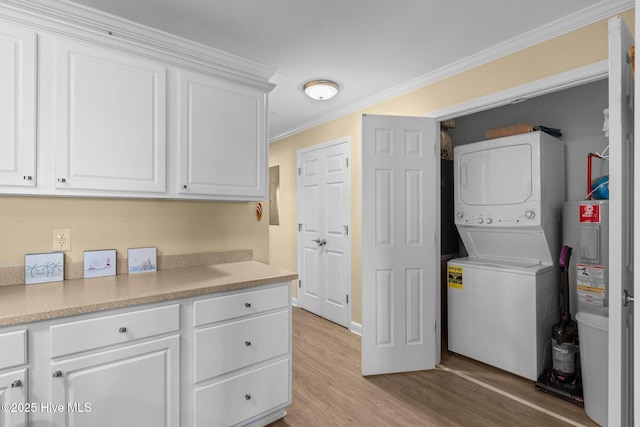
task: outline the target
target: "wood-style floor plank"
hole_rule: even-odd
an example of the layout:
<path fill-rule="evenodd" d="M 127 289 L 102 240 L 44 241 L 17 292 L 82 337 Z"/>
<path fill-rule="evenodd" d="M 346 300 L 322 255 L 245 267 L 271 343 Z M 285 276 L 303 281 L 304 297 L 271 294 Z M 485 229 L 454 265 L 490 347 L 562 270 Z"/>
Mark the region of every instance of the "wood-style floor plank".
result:
<path fill-rule="evenodd" d="M 444 369 L 365 377 L 361 376 L 360 357 L 360 338 L 346 329 L 298 308 L 293 308 L 293 380 L 292 403 L 287 409 L 288 416 L 269 427 L 328 426 L 567 426 L 571 424 L 485 388 Z M 536 390 L 532 382 L 481 363 L 443 350 L 442 365 L 465 374 L 569 419 L 576 425 L 598 426 L 587 417 L 582 408 Z"/>

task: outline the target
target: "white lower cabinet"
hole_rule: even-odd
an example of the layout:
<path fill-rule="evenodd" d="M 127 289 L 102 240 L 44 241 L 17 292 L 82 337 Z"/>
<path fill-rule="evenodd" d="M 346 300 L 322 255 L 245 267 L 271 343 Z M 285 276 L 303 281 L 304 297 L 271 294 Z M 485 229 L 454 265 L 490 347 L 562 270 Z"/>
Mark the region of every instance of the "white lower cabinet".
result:
<path fill-rule="evenodd" d="M 291 402 L 291 314 L 289 285 L 285 283 L 278 286 L 258 290 L 199 300 L 194 303 L 195 328 L 194 333 L 194 410 L 195 426 L 263 426 L 285 415 L 284 407 Z"/>
<path fill-rule="evenodd" d="M 24 329 L 0 334 L 0 427 L 15 427 L 28 425 L 28 414 L 35 409 L 30 406 L 28 401 L 27 356 L 27 331 Z"/>
<path fill-rule="evenodd" d="M 48 426 L 65 427 L 89 426 L 93 427 L 264 426 L 286 415 L 285 407 L 291 403 L 291 328 L 290 283 L 284 282 L 167 301 L 0 328 L 0 404 L 8 404 L 9 411 L 0 410 L 0 427 Z"/>
<path fill-rule="evenodd" d="M 180 425 L 179 394 L 180 362 L 180 338 L 178 334 L 164 338 L 57 362 L 51 363 L 52 381 L 52 405 L 66 409 L 62 412 L 53 412 L 54 426 L 126 426 L 137 427 L 176 426 Z"/>
<path fill-rule="evenodd" d="M 195 394 L 196 427 L 223 427 L 235 425 L 258 415 L 290 403 L 289 375 L 290 371 L 290 359 L 287 358 L 257 369 L 247 371 L 212 384 L 196 389 Z"/>
<path fill-rule="evenodd" d="M 22 369 L 0 374 L 0 405 L 2 405 L 2 410 L 0 410 L 0 426 L 14 427 L 27 426 L 27 421 L 29 412 L 32 408 L 29 406 L 27 398 L 27 369 Z"/>

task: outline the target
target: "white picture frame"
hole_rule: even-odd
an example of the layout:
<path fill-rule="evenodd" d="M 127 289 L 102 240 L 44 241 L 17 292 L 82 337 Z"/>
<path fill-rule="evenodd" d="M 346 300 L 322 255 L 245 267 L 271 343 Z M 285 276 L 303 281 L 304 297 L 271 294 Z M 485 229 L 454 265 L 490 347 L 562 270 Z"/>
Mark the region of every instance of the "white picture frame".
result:
<path fill-rule="evenodd" d="M 34 284 L 64 281 L 64 252 L 52 252 L 50 253 L 25 254 L 25 284 L 29 285 Z"/>
<path fill-rule="evenodd" d="M 128 273 L 133 274 L 151 272 L 157 271 L 157 263 L 156 259 L 157 251 L 155 247 L 147 247 L 145 248 L 132 248 L 128 249 Z"/>
<path fill-rule="evenodd" d="M 84 275 L 84 279 L 89 278 L 111 276 L 116 275 L 116 252 L 115 248 L 110 250 L 98 250 L 84 251 L 84 263 L 83 267 Z"/>

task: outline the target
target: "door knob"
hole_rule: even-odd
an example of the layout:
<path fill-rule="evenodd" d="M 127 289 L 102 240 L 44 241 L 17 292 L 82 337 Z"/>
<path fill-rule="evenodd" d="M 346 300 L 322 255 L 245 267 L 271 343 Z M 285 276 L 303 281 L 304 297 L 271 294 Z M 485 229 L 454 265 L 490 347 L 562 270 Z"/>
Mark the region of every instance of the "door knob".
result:
<path fill-rule="evenodd" d="M 322 239 L 319 244 L 319 246 L 323 246 L 326 245 L 327 241 L 326 243 L 326 239 Z"/>
<path fill-rule="evenodd" d="M 623 306 L 627 306 L 629 302 L 633 302 L 634 300 L 634 299 L 633 295 L 629 294 L 626 289 L 623 292 Z"/>

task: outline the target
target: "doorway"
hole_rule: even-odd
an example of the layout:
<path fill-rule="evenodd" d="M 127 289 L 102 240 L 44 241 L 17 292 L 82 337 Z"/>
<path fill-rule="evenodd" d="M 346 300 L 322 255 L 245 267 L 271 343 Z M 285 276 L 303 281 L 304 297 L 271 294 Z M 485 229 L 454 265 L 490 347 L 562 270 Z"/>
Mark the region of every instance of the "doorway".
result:
<path fill-rule="evenodd" d="M 298 289 L 298 305 L 302 308 L 349 329 L 351 318 L 350 302 L 351 294 L 351 173 L 350 168 L 351 142 L 348 137 L 335 140 L 297 151 L 297 192 L 298 208 L 297 267 L 299 276 Z"/>

